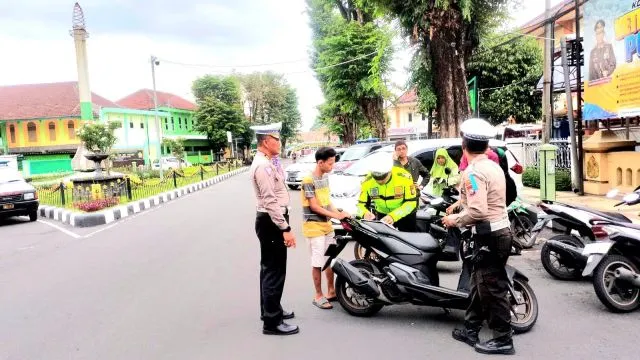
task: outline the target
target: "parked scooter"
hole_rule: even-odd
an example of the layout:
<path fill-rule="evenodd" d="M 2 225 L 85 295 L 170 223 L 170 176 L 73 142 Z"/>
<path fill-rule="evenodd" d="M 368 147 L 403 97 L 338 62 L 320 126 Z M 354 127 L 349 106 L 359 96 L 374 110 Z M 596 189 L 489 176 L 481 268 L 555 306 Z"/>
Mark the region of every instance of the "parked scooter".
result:
<path fill-rule="evenodd" d="M 586 245 L 582 253 L 587 259 L 587 264 L 582 273 L 583 276 L 591 276 L 595 292 L 601 302 L 612 312 L 630 312 L 640 308 L 640 225 L 606 219 L 595 219 L 590 221 L 593 226 L 599 226 L 607 236 L 605 240 Z M 640 204 L 640 186 L 634 192 L 625 196 L 622 201 L 614 206 L 625 204 L 629 206 Z"/>
<path fill-rule="evenodd" d="M 630 223 L 630 219 L 621 214 L 613 212 L 603 212 L 583 207 L 549 201 L 545 201 L 538 205 L 544 211 L 545 215 L 541 216 L 532 230 L 532 238 L 534 242 L 537 237 L 546 226 L 548 222 L 552 221 L 555 229 L 560 229 L 561 233 L 554 235 L 545 242 L 541 250 L 541 262 L 546 271 L 552 276 L 561 280 L 573 280 L 580 279 L 587 260 L 581 253 L 584 246 L 607 236 L 599 227 L 592 226 L 589 221 L 593 219 L 605 219 Z"/>
<path fill-rule="evenodd" d="M 336 284 L 336 295 L 342 307 L 352 316 L 372 316 L 387 305 L 409 303 L 417 305 L 440 307 L 447 309 L 466 309 L 470 303 L 469 290 L 470 275 L 474 245 L 470 238 L 470 230 L 466 229 L 461 234 L 464 241 L 464 248 L 463 270 L 456 290 L 440 286 L 437 265 L 441 248 L 437 241 L 429 234 L 400 232 L 388 225 L 381 222 L 351 219 L 343 219 L 342 224 L 356 242 L 376 254 L 375 258 L 370 258 L 348 262 L 337 257 L 349 242 L 338 237 L 337 244 L 330 245 L 325 255 L 329 257 L 324 268 L 330 266 L 337 275 Z M 534 325 L 538 315 L 538 303 L 533 290 L 528 283 L 527 277 L 508 264 L 505 269 L 509 280 L 509 300 L 512 307 L 512 328 L 518 333 L 529 331 Z"/>
<path fill-rule="evenodd" d="M 511 228 L 513 236 L 515 242 L 517 242 L 520 248 L 527 249 L 531 248 L 535 243 L 535 238 L 531 233 L 532 228 L 533 230 L 535 220 L 531 220 L 538 216 L 532 212 L 524 203 L 521 198 L 517 197 L 515 201 L 508 206 L 507 210 L 511 224 Z"/>

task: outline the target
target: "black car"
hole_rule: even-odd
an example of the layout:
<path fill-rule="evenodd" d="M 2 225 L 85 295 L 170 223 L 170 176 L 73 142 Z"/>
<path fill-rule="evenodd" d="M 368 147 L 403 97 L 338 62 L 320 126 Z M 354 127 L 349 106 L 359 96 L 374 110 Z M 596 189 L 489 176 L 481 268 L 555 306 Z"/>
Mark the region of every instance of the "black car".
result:
<path fill-rule="evenodd" d="M 39 203 L 37 193 L 35 189 L 31 184 L 27 183 L 20 173 L 16 170 L 8 166 L 8 163 L 0 163 L 0 218 L 16 216 L 29 216 L 30 221 L 36 221 L 38 217 L 38 211 Z"/>

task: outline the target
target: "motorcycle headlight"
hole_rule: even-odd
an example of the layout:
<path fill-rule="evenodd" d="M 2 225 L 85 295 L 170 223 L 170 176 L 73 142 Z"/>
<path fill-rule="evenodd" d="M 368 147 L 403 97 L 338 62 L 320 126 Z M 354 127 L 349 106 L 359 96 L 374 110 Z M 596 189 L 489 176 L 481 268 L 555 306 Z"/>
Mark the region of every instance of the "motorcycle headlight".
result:
<path fill-rule="evenodd" d="M 35 199 L 35 193 L 25 193 L 23 196 L 24 200 L 31 200 Z"/>

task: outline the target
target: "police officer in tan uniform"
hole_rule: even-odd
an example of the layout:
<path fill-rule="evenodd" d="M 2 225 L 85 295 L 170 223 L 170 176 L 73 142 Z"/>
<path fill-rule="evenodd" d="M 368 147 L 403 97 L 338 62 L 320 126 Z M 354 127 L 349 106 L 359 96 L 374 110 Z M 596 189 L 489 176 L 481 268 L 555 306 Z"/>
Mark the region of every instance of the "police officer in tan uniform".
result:
<path fill-rule="evenodd" d="M 260 280 L 261 318 L 264 322 L 263 333 L 270 335 L 291 335 L 299 332 L 298 326 L 286 324 L 283 320 L 293 318 L 295 313 L 284 311 L 281 305 L 281 301 L 286 275 L 287 247 L 295 247 L 296 241 L 289 225 L 289 197 L 282 174 L 272 161 L 280 152 L 280 135 L 281 123 L 252 127 L 256 134 L 258 145 L 257 152 L 250 169 L 250 175 L 257 199 L 257 212 L 255 224 L 256 233 L 260 242 L 261 256 Z"/>
<path fill-rule="evenodd" d="M 448 227 L 464 227 L 471 226 L 475 248 L 473 269 L 471 275 L 471 302 L 466 312 L 464 328 L 453 330 L 453 337 L 474 347 L 477 352 L 488 354 L 514 354 L 511 325 L 510 306 L 507 295 L 509 284 L 505 268 L 510 253 L 512 238 L 506 207 L 506 184 L 504 172 L 496 163 L 489 159 L 485 153 L 490 139 L 495 135 L 495 129 L 487 122 L 481 119 L 469 119 L 461 125 L 463 153 L 467 156 L 469 164 L 463 175 L 461 199 L 463 207 L 462 212 L 446 216 L 442 222 Z M 484 320 L 488 322 L 489 328 L 493 330 L 494 338 L 485 342 L 479 342 L 478 335 Z"/>

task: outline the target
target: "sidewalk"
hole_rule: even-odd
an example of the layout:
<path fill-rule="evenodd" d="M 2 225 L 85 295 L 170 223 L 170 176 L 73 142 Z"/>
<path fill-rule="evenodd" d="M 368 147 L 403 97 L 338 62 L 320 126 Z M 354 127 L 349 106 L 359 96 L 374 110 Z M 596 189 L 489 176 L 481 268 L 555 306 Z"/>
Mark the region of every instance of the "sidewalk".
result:
<path fill-rule="evenodd" d="M 610 199 L 605 196 L 586 195 L 580 196 L 572 192 L 556 192 L 556 201 L 563 203 L 592 208 L 600 211 L 617 212 L 621 213 L 628 217 L 635 223 L 640 223 L 640 205 L 631 206 L 622 205 L 618 207 L 614 207 L 614 205 L 620 202 L 622 197 L 625 194 L 618 195 L 615 199 Z M 540 200 L 540 190 L 538 189 L 525 187 L 521 191 L 521 196 L 525 201 L 536 205 Z"/>

